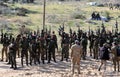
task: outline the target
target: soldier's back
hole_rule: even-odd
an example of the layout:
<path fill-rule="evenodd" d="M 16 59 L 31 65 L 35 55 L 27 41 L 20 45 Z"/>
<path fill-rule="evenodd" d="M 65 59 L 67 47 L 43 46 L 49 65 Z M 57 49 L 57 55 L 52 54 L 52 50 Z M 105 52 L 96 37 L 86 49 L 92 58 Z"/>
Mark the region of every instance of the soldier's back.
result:
<path fill-rule="evenodd" d="M 79 57 L 80 56 L 82 51 L 80 50 L 82 49 L 80 45 L 75 44 L 71 47 L 72 53 L 73 51 L 72 55 L 76 57 Z"/>

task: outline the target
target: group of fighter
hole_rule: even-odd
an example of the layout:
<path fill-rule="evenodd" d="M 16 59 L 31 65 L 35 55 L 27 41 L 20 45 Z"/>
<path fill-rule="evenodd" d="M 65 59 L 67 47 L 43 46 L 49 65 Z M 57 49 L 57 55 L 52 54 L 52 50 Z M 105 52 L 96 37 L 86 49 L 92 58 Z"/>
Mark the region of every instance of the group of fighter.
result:
<path fill-rule="evenodd" d="M 45 59 L 49 60 L 48 61 L 49 64 L 51 59 L 51 55 L 52 55 L 55 62 L 56 62 L 55 57 L 55 48 L 57 48 L 58 50 L 57 43 L 57 38 L 54 31 L 53 31 L 51 35 L 48 31 L 48 33 L 45 33 L 42 29 L 41 34 L 36 33 L 35 31 L 33 32 L 22 34 L 17 35 L 17 37 L 13 37 L 13 36 L 6 33 L 2 33 L 1 36 L 1 44 L 3 45 L 2 52 L 2 56 L 1 61 L 5 60 L 4 59 L 4 52 L 6 57 L 6 62 L 8 62 L 8 64 L 11 64 L 11 68 L 17 69 L 15 68 L 17 68 L 16 61 L 16 56 L 20 57 L 21 55 L 21 65 L 23 66 L 24 63 L 23 62 L 24 56 L 25 58 L 27 67 L 30 63 L 31 66 L 33 61 L 34 61 L 34 64 L 40 64 L 40 62 L 41 60 L 43 64 L 45 63 Z"/>
<path fill-rule="evenodd" d="M 3 46 L 2 50 L 2 54 L 1 61 L 4 61 L 4 52 L 6 57 L 6 62 L 8 62 L 8 64 L 11 64 L 11 68 L 16 69 L 17 69 L 16 58 L 17 56 L 21 58 L 21 65 L 24 66 L 23 60 L 25 56 L 26 63 L 27 67 L 30 63 L 31 66 L 34 62 L 34 64 L 40 64 L 41 60 L 44 65 L 46 59 L 50 64 L 51 58 L 52 56 L 55 63 L 56 61 L 56 48 L 58 51 L 57 36 L 53 30 L 52 34 L 51 31 L 46 31 L 46 32 L 42 30 L 41 32 L 37 31 L 17 35 L 17 37 L 13 37 L 12 35 L 7 35 L 9 34 L 1 32 L 1 43 Z M 64 27 L 65 26 L 60 27 L 58 32 L 61 37 L 61 49 L 62 47 L 61 54 L 61 61 L 65 60 L 64 59 L 64 57 L 67 62 L 69 58 L 69 52 L 70 48 L 75 42 L 75 40 L 77 40 L 79 41 L 79 45 L 82 46 L 82 56 L 83 60 L 85 60 L 88 52 L 87 47 L 89 45 L 90 55 L 91 56 L 95 59 L 98 59 L 99 57 L 99 51 L 98 53 L 99 47 L 102 47 L 104 43 L 108 43 L 108 44 L 112 45 L 113 42 L 119 43 L 120 45 L 120 33 L 116 31 L 117 32 L 112 33 L 111 31 L 107 31 L 105 27 L 103 25 L 102 27 L 97 29 L 98 30 L 94 32 L 94 31 L 89 29 L 89 31 L 87 32 L 85 32 L 79 28 L 77 32 L 70 29 L 70 31 L 69 33 L 65 32 Z M 89 40 L 89 44 L 88 43 Z"/>

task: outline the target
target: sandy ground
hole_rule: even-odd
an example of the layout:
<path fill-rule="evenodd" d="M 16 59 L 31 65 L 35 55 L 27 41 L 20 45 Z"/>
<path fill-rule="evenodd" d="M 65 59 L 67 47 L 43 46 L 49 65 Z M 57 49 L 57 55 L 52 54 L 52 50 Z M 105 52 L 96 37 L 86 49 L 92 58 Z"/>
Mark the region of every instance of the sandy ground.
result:
<path fill-rule="evenodd" d="M 114 72 L 113 70 L 113 66 L 111 61 L 108 61 L 107 64 L 107 68 L 105 71 L 103 67 L 102 67 L 101 71 L 98 71 L 98 67 L 100 63 L 100 61 L 99 60 L 95 60 L 89 57 L 87 57 L 87 60 L 81 60 L 81 74 L 78 75 L 77 72 L 77 70 L 76 70 L 74 75 L 72 75 L 70 67 L 71 67 L 71 64 L 70 59 L 67 63 L 66 61 L 61 62 L 59 56 L 57 56 L 57 63 L 54 63 L 52 60 L 50 64 L 49 63 L 48 65 L 46 60 L 46 64 L 42 64 L 42 62 L 40 65 L 26 66 L 24 63 L 24 67 L 21 67 L 20 62 L 20 58 L 17 58 L 17 62 L 18 68 L 17 70 L 10 69 L 10 65 L 6 65 L 8 64 L 5 62 L 0 62 L 0 77 L 120 77 L 120 73 L 118 72 Z"/>

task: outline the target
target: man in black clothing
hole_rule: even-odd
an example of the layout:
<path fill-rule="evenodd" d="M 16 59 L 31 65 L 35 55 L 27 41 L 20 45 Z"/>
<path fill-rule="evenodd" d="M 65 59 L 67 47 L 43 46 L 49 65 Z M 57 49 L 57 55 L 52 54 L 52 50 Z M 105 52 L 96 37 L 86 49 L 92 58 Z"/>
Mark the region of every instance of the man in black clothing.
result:
<path fill-rule="evenodd" d="M 13 70 L 17 69 L 16 58 L 16 50 L 17 52 L 16 48 L 17 50 L 16 43 L 14 40 L 14 39 L 13 37 L 11 44 L 9 46 L 9 59 L 10 57 L 11 67 L 9 67 L 15 69 Z"/>
<path fill-rule="evenodd" d="M 93 30 L 89 36 L 90 46 L 89 45 L 90 52 L 90 56 L 94 55 L 92 54 L 93 50 L 94 38 L 95 34 L 94 36 Z"/>
<path fill-rule="evenodd" d="M 100 14 L 98 12 L 96 15 L 96 19 L 99 20 L 101 20 Z"/>
<path fill-rule="evenodd" d="M 70 45 L 69 35 L 67 34 L 65 34 L 65 36 L 62 40 L 62 56 L 61 60 L 62 62 L 65 57 L 67 62 L 68 61 L 69 55 L 69 43 Z"/>
<path fill-rule="evenodd" d="M 88 39 L 86 35 L 86 33 L 83 33 L 81 42 L 83 49 L 83 59 L 85 60 L 86 59 L 87 51 Z"/>
<path fill-rule="evenodd" d="M 24 35 L 23 38 L 21 42 L 21 49 L 22 47 L 21 55 L 21 63 L 23 67 L 23 59 L 25 55 L 26 60 L 26 64 L 28 67 L 28 51 L 29 43 L 26 37 Z"/>
<path fill-rule="evenodd" d="M 45 41 L 46 39 L 46 61 L 48 58 L 48 47 L 50 42 L 51 36 L 50 32 L 49 34 L 48 32 L 46 35 Z"/>
<path fill-rule="evenodd" d="M 7 33 L 4 34 L 3 42 L 2 55 L 2 60 L 0 61 L 3 61 L 4 54 L 5 52 L 6 59 L 6 63 L 8 60 L 8 53 L 7 55 L 8 51 L 8 48 L 10 41 L 8 38 Z"/>
<path fill-rule="evenodd" d="M 96 19 L 96 15 L 94 11 L 91 16 L 93 21 L 94 20 Z"/>
<path fill-rule="evenodd" d="M 55 53 L 55 48 L 57 48 L 58 49 L 56 41 L 55 42 L 54 38 L 51 38 L 48 49 L 48 63 L 50 63 L 51 59 L 51 54 L 53 56 L 54 62 L 56 62 Z"/>

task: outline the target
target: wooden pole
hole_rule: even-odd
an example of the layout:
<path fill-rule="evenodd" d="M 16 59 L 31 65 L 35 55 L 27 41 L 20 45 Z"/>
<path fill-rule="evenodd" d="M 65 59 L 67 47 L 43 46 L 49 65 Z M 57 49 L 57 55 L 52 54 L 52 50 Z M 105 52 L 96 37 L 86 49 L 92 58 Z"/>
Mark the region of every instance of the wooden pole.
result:
<path fill-rule="evenodd" d="M 46 0 L 44 0 L 43 12 L 43 31 L 45 31 L 45 18 L 46 6 Z"/>

